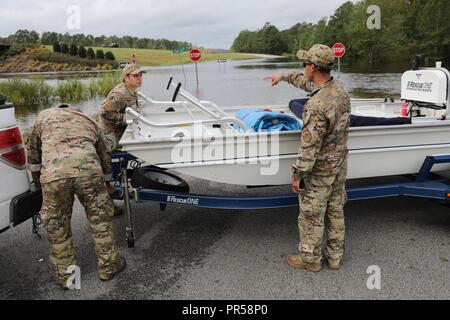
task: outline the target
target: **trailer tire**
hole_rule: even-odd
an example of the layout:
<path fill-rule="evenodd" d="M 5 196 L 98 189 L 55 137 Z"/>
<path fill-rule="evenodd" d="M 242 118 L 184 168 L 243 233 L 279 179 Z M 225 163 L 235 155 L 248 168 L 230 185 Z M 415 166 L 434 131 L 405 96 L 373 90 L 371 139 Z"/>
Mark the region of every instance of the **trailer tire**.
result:
<path fill-rule="evenodd" d="M 131 185 L 135 188 L 140 188 L 158 190 L 171 191 L 185 193 L 189 193 L 189 186 L 187 182 L 183 179 L 172 173 L 162 170 L 162 169 L 149 166 L 140 168 L 134 170 L 131 176 Z"/>

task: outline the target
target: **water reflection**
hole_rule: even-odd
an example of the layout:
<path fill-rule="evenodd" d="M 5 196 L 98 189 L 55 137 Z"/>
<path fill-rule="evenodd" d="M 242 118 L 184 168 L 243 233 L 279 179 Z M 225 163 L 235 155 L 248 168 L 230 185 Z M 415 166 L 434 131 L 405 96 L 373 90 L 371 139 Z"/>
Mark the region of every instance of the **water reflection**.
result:
<path fill-rule="evenodd" d="M 371 89 L 363 88 L 354 88 L 350 90 L 350 95 L 354 97 L 361 98 L 385 98 L 400 99 L 400 93 L 395 91 Z"/>
<path fill-rule="evenodd" d="M 16 117 L 19 126 L 22 131 L 26 130 L 33 125 L 34 122 L 38 113 L 43 110 L 50 107 L 56 107 L 62 103 L 55 103 L 50 105 L 36 106 L 15 106 Z M 78 103 L 77 106 L 82 112 L 89 115 L 94 116 L 99 112 L 102 99 L 94 99 L 87 101 Z"/>

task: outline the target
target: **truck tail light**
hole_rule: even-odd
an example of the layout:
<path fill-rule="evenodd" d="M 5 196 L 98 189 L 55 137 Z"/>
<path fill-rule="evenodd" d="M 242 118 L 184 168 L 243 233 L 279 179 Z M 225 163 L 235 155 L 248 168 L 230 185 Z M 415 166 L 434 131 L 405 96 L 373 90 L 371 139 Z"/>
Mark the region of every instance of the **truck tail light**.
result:
<path fill-rule="evenodd" d="M 0 158 L 15 167 L 19 169 L 25 168 L 26 160 L 25 150 L 23 146 L 23 140 L 20 131 L 18 127 L 16 127 L 0 131 Z"/>

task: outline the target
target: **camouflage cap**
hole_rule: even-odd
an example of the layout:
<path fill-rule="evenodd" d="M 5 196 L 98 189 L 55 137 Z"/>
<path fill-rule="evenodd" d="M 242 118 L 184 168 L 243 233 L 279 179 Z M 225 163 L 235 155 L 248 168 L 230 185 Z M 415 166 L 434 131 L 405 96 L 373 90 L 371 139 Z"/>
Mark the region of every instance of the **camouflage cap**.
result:
<path fill-rule="evenodd" d="M 335 57 L 331 48 L 325 45 L 321 44 L 317 44 L 313 46 L 307 51 L 305 50 L 299 50 L 297 53 L 297 57 L 301 60 L 308 61 L 317 66 L 328 70 L 332 69 L 335 59 Z"/>
<path fill-rule="evenodd" d="M 145 73 L 145 72 L 138 64 L 130 63 L 132 64 L 128 64 L 123 68 L 122 73 L 122 79 L 125 79 L 126 76 L 132 74 Z"/>

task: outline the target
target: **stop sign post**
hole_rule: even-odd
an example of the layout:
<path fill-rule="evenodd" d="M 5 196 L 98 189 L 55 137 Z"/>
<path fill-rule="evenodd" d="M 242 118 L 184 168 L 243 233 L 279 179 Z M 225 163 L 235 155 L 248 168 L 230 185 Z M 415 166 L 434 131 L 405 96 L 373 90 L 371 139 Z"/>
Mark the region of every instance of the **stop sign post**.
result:
<path fill-rule="evenodd" d="M 341 43 L 335 43 L 332 47 L 332 49 L 334 56 L 338 58 L 338 77 L 340 80 L 340 58 L 344 56 L 345 54 L 345 45 Z"/>
<path fill-rule="evenodd" d="M 201 58 L 201 51 L 197 49 L 193 48 L 189 53 L 189 56 L 192 61 L 194 61 L 195 65 L 196 74 L 197 90 L 198 92 L 198 86 L 199 88 L 198 82 L 199 84 L 198 78 L 198 74 L 197 63 Z"/>

